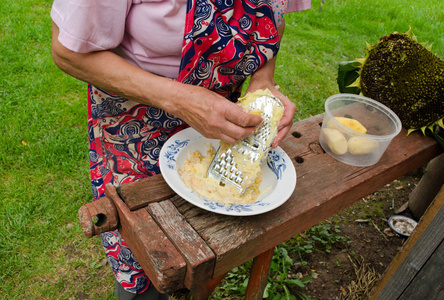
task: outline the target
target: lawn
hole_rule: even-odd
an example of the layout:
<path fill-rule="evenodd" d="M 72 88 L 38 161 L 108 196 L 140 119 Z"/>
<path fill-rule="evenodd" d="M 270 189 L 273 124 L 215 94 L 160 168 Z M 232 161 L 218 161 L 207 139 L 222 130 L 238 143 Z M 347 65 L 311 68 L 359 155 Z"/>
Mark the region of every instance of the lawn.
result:
<path fill-rule="evenodd" d="M 3 3 L 0 8 L 0 179 L 0 299 L 114 299 L 111 271 L 105 264 L 105 258 L 99 238 L 88 239 L 84 237 L 77 218 L 77 209 L 91 200 L 86 123 L 86 85 L 61 72 L 52 62 L 50 44 L 51 37 L 50 0 L 10 0 Z M 282 91 L 298 105 L 295 121 L 323 112 L 323 104 L 326 98 L 338 92 L 336 81 L 338 63 L 363 56 L 366 43 L 374 43 L 381 37 L 394 31 L 403 32 L 411 27 L 420 42 L 433 42 L 433 52 L 444 58 L 444 3 L 440 0 L 377 0 L 369 1 L 347 0 L 328 0 L 321 6 L 321 0 L 313 0 L 311 10 L 286 15 L 286 30 L 278 61 L 276 79 Z"/>

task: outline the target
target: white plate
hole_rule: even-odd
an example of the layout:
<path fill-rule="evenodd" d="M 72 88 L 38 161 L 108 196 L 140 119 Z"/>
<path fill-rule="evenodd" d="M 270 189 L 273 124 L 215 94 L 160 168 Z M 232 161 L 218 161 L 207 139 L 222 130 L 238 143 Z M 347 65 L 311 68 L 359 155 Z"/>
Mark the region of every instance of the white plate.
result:
<path fill-rule="evenodd" d="M 188 128 L 171 137 L 164 145 L 161 150 L 159 162 L 161 172 L 165 180 L 172 189 L 185 200 L 203 209 L 220 214 L 236 216 L 245 216 L 261 214 L 273 210 L 286 202 L 293 192 L 296 184 L 296 172 L 294 166 L 286 153 L 279 147 L 272 149 L 269 153 L 267 162 L 261 165 L 263 180 L 259 190 L 265 190 L 254 203 L 242 205 L 226 205 L 207 199 L 205 199 L 186 187 L 178 174 L 178 167 L 182 168 L 185 159 L 188 157 L 189 153 L 198 150 L 205 156 L 207 149 L 207 145 L 211 144 L 217 149 L 220 141 L 205 138 L 192 128 Z"/>
<path fill-rule="evenodd" d="M 394 215 L 389 218 L 388 223 L 392 230 L 393 230 L 400 235 L 408 237 L 412 233 L 415 228 L 417 224 L 418 223 L 414 220 L 408 217 L 401 215 Z"/>

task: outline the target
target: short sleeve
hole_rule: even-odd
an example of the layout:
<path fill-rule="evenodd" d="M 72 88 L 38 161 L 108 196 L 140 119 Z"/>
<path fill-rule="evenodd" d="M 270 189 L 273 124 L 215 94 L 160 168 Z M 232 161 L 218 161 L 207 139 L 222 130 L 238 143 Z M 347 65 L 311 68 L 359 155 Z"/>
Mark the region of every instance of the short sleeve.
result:
<path fill-rule="evenodd" d="M 51 12 L 51 19 L 56 23 L 60 30 L 58 38 L 61 44 L 73 51 L 83 53 L 102 50 L 114 49 L 120 44 L 124 36 L 126 17 L 131 6 L 132 0 L 108 0 L 104 1 L 96 0 L 54 0 Z"/>

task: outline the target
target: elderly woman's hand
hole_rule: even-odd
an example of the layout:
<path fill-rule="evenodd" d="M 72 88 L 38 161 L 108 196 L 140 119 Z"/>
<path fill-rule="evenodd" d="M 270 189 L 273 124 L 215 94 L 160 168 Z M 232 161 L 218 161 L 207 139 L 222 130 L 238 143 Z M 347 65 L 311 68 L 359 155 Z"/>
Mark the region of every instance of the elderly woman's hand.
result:
<path fill-rule="evenodd" d="M 278 133 L 272 143 L 272 147 L 277 147 L 279 143 L 287 134 L 291 128 L 293 124 L 293 119 L 296 109 L 296 105 L 283 94 L 273 85 L 269 85 L 265 87 L 264 86 L 260 87 L 262 89 L 268 88 L 271 92 L 275 96 L 280 99 L 284 106 L 284 114 L 278 125 Z M 252 92 L 260 88 L 253 86 L 250 85 L 246 92 Z"/>
<path fill-rule="evenodd" d="M 259 89 L 264 89 L 268 88 L 272 93 L 274 95 L 280 99 L 284 106 L 284 115 L 278 125 L 278 131 L 279 131 L 272 144 L 273 147 L 277 147 L 280 141 L 284 138 L 291 128 L 293 123 L 293 119 L 296 109 L 296 105 L 284 95 L 276 88 L 276 84 L 274 80 L 274 75 L 276 63 L 276 56 L 275 56 L 253 74 L 252 74 L 247 92 L 253 92 Z M 285 19 L 281 24 L 281 25 L 278 29 L 279 35 L 282 40 L 284 32 L 285 24 Z"/>
<path fill-rule="evenodd" d="M 278 125 L 278 133 L 274 140 L 273 139 L 272 147 L 277 147 L 280 141 L 284 138 L 291 128 L 293 124 L 293 119 L 296 109 L 296 105 L 276 88 L 276 85 L 274 81 L 273 72 L 267 73 L 266 70 L 262 69 L 251 77 L 250 84 L 246 92 L 253 92 L 259 89 L 264 89 L 268 88 L 271 92 L 274 95 L 280 99 L 284 106 L 284 114 L 281 120 Z"/>
<path fill-rule="evenodd" d="M 296 111 L 296 105 L 276 88 L 272 87 L 273 88 L 269 88 L 273 95 L 274 95 L 280 99 L 284 106 L 284 114 L 278 125 L 278 133 L 273 141 L 272 146 L 277 147 L 280 141 L 284 139 L 284 138 L 290 130 L 293 123 L 293 118 Z"/>
<path fill-rule="evenodd" d="M 216 93 L 201 87 L 192 85 L 182 85 L 178 93 L 178 97 L 183 98 L 179 101 L 175 101 L 175 107 L 167 108 L 166 109 L 184 121 L 203 135 L 208 138 L 219 139 L 232 144 L 236 143 L 239 140 L 248 136 L 253 133 L 262 121 L 262 117 L 246 113 L 239 105 L 229 101 Z"/>

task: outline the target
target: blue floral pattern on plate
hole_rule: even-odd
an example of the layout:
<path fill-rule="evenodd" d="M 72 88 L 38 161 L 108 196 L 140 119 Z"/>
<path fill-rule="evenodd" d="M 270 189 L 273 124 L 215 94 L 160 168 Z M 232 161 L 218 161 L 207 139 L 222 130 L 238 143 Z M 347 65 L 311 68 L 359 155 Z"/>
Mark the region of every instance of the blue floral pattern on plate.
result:
<path fill-rule="evenodd" d="M 223 204 L 210 200 L 207 199 L 203 199 L 203 203 L 208 209 L 212 211 L 219 210 L 225 210 L 228 212 L 240 213 L 243 212 L 253 212 L 256 206 L 257 207 L 261 207 L 270 205 L 271 203 L 260 200 L 250 204 L 236 205 L 227 205 Z"/>
<path fill-rule="evenodd" d="M 178 169 L 183 163 L 189 152 L 198 150 L 204 155 L 209 144 L 217 148 L 220 141 L 207 139 L 202 136 L 192 128 L 187 128 L 170 138 L 162 148 L 159 162 L 161 171 L 165 180 L 174 191 L 185 200 L 203 209 L 220 214 L 239 216 L 255 215 L 267 212 L 276 208 L 286 202 L 293 192 L 296 184 L 296 172 L 294 166 L 288 156 L 280 147 L 270 150 L 267 160 L 262 166 L 263 181 L 260 188 L 261 194 L 256 202 L 248 204 L 238 205 L 228 205 L 216 202 L 202 197 L 185 187 L 178 173 Z"/>
<path fill-rule="evenodd" d="M 168 151 L 165 151 L 164 156 L 166 160 L 166 163 L 169 168 L 173 170 L 176 170 L 176 160 L 177 156 L 181 149 L 188 145 L 188 144 L 190 140 L 186 139 L 187 140 L 179 141 L 181 140 L 176 140 L 167 146 Z"/>
<path fill-rule="evenodd" d="M 275 149 L 273 149 L 269 151 L 267 159 L 267 163 L 268 167 L 272 170 L 277 177 L 278 180 L 282 179 L 283 174 L 285 171 L 286 167 L 286 163 L 284 158 L 281 152 L 280 152 Z"/>

